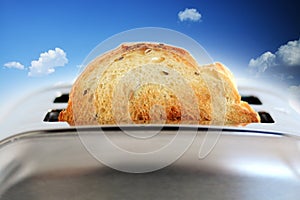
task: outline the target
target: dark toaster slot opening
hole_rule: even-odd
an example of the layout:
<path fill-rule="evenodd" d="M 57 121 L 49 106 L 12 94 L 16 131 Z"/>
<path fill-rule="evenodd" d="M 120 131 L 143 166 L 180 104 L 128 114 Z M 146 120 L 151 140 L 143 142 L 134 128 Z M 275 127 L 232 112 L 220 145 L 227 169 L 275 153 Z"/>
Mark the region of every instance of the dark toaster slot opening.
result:
<path fill-rule="evenodd" d="M 258 113 L 261 119 L 261 123 L 274 123 L 275 122 L 269 113 L 262 111 L 258 112 Z"/>
<path fill-rule="evenodd" d="M 243 96 L 242 95 L 241 100 L 253 105 L 262 105 L 262 103 L 259 98 L 258 98 L 254 96 Z"/>
<path fill-rule="evenodd" d="M 57 97 L 54 99 L 54 103 L 68 103 L 69 98 L 69 94 L 62 94 L 62 95 Z"/>
<path fill-rule="evenodd" d="M 253 105 L 262 105 L 262 103 L 259 98 L 258 98 L 254 96 L 243 96 L 242 95 L 241 100 Z M 68 103 L 69 98 L 69 94 L 63 94 L 60 96 L 55 98 L 54 103 Z"/>
<path fill-rule="evenodd" d="M 48 112 L 45 117 L 43 121 L 46 122 L 57 122 L 58 120 L 59 113 L 63 110 L 61 109 L 56 109 L 52 110 L 48 111 Z"/>
<path fill-rule="evenodd" d="M 43 121 L 46 122 L 57 122 L 58 120 L 59 113 L 63 110 L 61 109 L 55 109 L 48 111 L 48 112 L 45 117 Z M 273 123 L 275 122 L 269 113 L 262 111 L 258 112 L 258 113 L 261 119 L 261 123 Z"/>

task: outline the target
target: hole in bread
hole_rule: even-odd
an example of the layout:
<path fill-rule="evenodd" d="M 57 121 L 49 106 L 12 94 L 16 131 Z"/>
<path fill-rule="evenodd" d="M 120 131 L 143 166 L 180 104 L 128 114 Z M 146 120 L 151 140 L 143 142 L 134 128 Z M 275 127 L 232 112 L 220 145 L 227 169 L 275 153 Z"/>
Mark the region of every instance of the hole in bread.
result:
<path fill-rule="evenodd" d="M 123 59 L 125 57 L 122 56 L 118 58 L 113 61 L 119 61 Z"/>
<path fill-rule="evenodd" d="M 144 52 L 144 54 L 147 54 L 151 52 L 153 50 L 151 49 L 146 49 Z"/>
<path fill-rule="evenodd" d="M 161 71 L 163 75 L 169 75 L 169 72 L 165 71 Z"/>
<path fill-rule="evenodd" d="M 83 96 L 87 94 L 88 90 L 89 89 L 85 89 L 83 93 Z"/>

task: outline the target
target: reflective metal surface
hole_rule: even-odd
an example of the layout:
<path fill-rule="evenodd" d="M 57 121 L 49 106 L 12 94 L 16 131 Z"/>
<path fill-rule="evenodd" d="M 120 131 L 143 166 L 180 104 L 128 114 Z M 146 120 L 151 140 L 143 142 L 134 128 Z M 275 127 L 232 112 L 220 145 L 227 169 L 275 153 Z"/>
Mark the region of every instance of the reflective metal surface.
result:
<path fill-rule="evenodd" d="M 300 191 L 300 140 L 295 136 L 265 134 L 241 132 L 223 132 L 216 145 L 207 157 L 199 159 L 198 155 L 200 146 L 204 139 L 205 133 L 200 129 L 194 142 L 181 158 L 171 165 L 160 170 L 148 173 L 136 174 L 117 171 L 106 166 L 92 157 L 82 144 L 75 129 L 60 129 L 55 131 L 36 131 L 18 135 L 1 142 L 0 153 L 0 184 L 1 200 L 7 199 L 11 200 L 18 199 L 104 199 L 252 199 L 299 199 Z M 116 142 L 120 142 L 132 150 L 142 148 L 138 146 L 134 147 L 127 143 L 128 137 L 116 129 L 109 129 L 108 133 L 113 136 Z M 95 140 L 97 134 L 97 129 L 88 129 L 82 130 L 90 140 Z M 174 137 L 173 130 L 164 129 L 160 142 L 163 142 L 170 137 Z M 185 133 L 189 134 L 188 128 Z M 128 164 L 124 162 L 120 164 Z"/>
<path fill-rule="evenodd" d="M 208 127 L 202 126 L 181 126 L 184 135 L 188 138 L 192 131 L 197 130 L 197 135 L 191 146 L 184 153 L 180 158 L 170 165 L 159 170 L 147 173 L 125 173 L 112 169 L 96 159 L 83 144 L 81 136 L 95 146 L 99 145 L 99 127 L 72 128 L 67 123 L 57 122 L 47 115 L 53 111 L 57 111 L 66 107 L 66 101 L 70 86 L 60 86 L 49 88 L 33 94 L 21 100 L 12 111 L 3 116 L 0 121 L 0 200 L 39 199 L 127 199 L 254 199 L 280 199 L 298 200 L 300 195 L 300 117 L 289 105 L 282 95 L 257 87 L 240 84 L 239 92 L 246 98 L 257 102 L 257 97 L 261 103 L 251 105 L 256 111 L 269 114 L 275 123 L 250 124 L 244 127 L 209 127 L 213 141 L 206 140 Z M 150 144 L 142 143 L 134 145 L 128 136 L 118 127 L 102 127 L 102 131 L 106 134 L 117 144 L 129 151 L 147 151 L 161 146 L 174 137 L 177 132 L 178 126 L 162 126 L 162 132 L 159 137 Z M 100 153 L 113 157 L 119 166 L 132 167 L 136 164 L 128 162 L 125 157 L 120 158 L 112 152 L 105 151 Z M 138 134 L 144 134 L 151 130 L 151 126 L 136 128 L 125 127 Z M 162 155 L 159 159 L 149 160 L 147 165 L 154 165 L 163 162 L 168 155 Z M 199 156 L 204 143 L 212 148 L 207 156 Z M 217 135 L 213 133 L 222 133 Z M 55 102 L 58 97 L 59 101 Z"/>

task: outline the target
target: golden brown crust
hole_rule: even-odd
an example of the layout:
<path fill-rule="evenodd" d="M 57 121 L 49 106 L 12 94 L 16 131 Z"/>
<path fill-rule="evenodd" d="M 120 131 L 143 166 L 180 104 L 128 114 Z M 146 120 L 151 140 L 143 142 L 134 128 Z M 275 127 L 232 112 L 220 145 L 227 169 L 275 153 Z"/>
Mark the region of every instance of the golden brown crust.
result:
<path fill-rule="evenodd" d="M 106 53 L 92 61 L 78 78 L 71 89 L 70 96 L 67 109 L 61 112 L 59 116 L 59 121 L 66 121 L 71 125 L 87 125 L 106 124 L 129 123 L 188 123 L 232 125 L 252 123 L 260 121 L 258 114 L 246 103 L 241 101 L 234 80 L 233 76 L 227 68 L 220 63 L 216 63 L 206 66 L 199 67 L 194 58 L 185 50 L 180 48 L 162 44 L 152 43 L 129 43 L 120 46 L 114 50 Z M 135 81 L 134 77 L 135 73 L 137 78 L 140 73 L 148 73 L 151 81 L 151 77 L 158 82 L 140 85 L 135 85 Z M 160 84 L 166 80 L 178 84 L 173 89 L 171 85 Z M 125 97 L 128 97 L 126 105 Z M 184 81 L 179 83 L 182 78 Z M 120 95 L 123 91 L 124 95 Z"/>
<path fill-rule="evenodd" d="M 59 113 L 58 120 L 61 121 L 65 121 L 69 123 L 71 125 L 75 125 L 75 123 L 73 117 L 72 106 L 72 102 L 73 101 L 69 100 L 67 109 L 63 110 Z"/>

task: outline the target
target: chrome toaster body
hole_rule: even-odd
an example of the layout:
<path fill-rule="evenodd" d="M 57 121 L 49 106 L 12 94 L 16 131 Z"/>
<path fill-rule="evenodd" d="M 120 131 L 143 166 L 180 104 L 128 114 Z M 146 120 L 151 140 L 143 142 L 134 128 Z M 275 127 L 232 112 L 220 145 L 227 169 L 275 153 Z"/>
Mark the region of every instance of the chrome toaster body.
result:
<path fill-rule="evenodd" d="M 161 169 L 146 173 L 129 173 L 118 171 L 107 166 L 93 157 L 83 144 L 78 132 L 85 135 L 87 140 L 93 141 L 97 140 L 99 128 L 95 127 L 70 127 L 67 123 L 57 122 L 57 115 L 60 110 L 66 107 L 70 85 L 49 88 L 23 99 L 14 109 L 14 113 L 3 118 L 1 122 L 0 163 L 0 200 L 29 199 L 140 199 L 264 199 L 299 199 L 300 193 L 300 134 L 299 115 L 287 105 L 280 95 L 260 89 L 241 86 L 239 90 L 245 100 L 249 101 L 260 114 L 264 123 L 258 124 L 251 124 L 244 127 L 223 127 L 189 126 L 185 125 L 175 126 L 161 126 L 160 140 L 156 140 L 157 146 L 175 136 L 179 128 L 187 136 L 197 130 L 196 136 L 187 150 L 173 163 Z M 121 127 L 113 126 L 104 126 L 100 129 L 130 150 L 146 148 L 143 144 L 132 146 L 128 137 L 123 131 L 135 131 L 144 133 L 160 126 L 146 126 L 142 127 L 128 126 Z M 199 157 L 199 151 L 208 134 L 220 133 L 211 151 L 204 157 Z M 125 158 L 119 165 L 127 165 Z M 112 152 L 102 152 L 114 156 Z"/>

